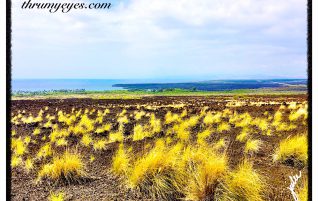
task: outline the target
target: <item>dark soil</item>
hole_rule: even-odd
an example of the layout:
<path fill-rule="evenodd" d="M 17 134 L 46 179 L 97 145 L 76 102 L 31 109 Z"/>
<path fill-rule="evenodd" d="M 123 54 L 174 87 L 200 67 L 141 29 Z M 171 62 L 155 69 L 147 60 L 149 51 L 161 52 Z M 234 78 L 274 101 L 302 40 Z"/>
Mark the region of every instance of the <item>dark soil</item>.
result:
<path fill-rule="evenodd" d="M 291 101 L 302 102 L 307 100 L 307 95 L 263 96 L 258 96 L 240 96 L 182 97 L 145 97 L 140 99 L 126 100 L 105 100 L 85 99 L 41 100 L 18 100 L 12 101 L 12 114 L 15 115 L 19 112 L 25 110 L 25 114 L 30 114 L 37 115 L 40 110 L 47 106 L 50 108 L 43 115 L 56 114 L 60 110 L 70 113 L 72 109 L 79 110 L 91 109 L 102 110 L 109 108 L 110 112 L 103 121 L 112 123 L 114 129 L 116 129 L 116 125 L 117 114 L 126 109 L 130 122 L 125 127 L 125 135 L 128 136 L 133 132 L 133 126 L 137 123 L 144 123 L 148 122 L 148 118 L 144 117 L 137 122 L 130 114 L 138 110 L 137 107 L 147 112 L 154 113 L 157 118 L 163 119 L 167 111 L 175 113 L 181 113 L 185 107 L 188 111 L 188 116 L 195 114 L 199 114 L 203 107 L 208 106 L 208 111 L 221 111 L 225 109 L 227 102 L 234 99 L 236 100 L 245 101 L 245 105 L 238 107 L 232 107 L 231 110 L 235 110 L 239 113 L 247 112 L 253 117 L 261 117 L 266 110 L 273 115 L 281 105 Z M 88 148 L 81 146 L 76 146 L 79 139 L 71 136 L 67 139 L 69 143 L 68 148 L 76 148 L 84 156 L 87 163 L 87 168 L 88 178 L 76 183 L 72 183 L 45 181 L 38 183 L 35 182 L 40 164 L 35 164 L 35 168 L 31 172 L 27 173 L 24 168 L 18 167 L 13 169 L 11 183 L 11 200 L 46 200 L 51 192 L 63 191 L 68 200 L 152 200 L 146 195 L 127 188 L 119 180 L 108 171 L 111 164 L 111 159 L 117 148 L 118 144 L 114 143 L 107 145 L 106 150 L 100 151 L 94 151 L 92 145 Z M 293 199 L 290 192 L 287 188 L 290 184 L 289 176 L 297 174 L 301 169 L 303 177 L 307 176 L 307 165 L 297 165 L 292 161 L 281 163 L 274 163 L 272 157 L 275 150 L 280 141 L 288 136 L 298 134 L 307 133 L 307 126 L 301 123 L 297 123 L 298 127 L 291 131 L 281 132 L 280 135 L 274 134 L 271 136 L 262 135 L 260 131 L 255 128 L 255 136 L 263 142 L 260 151 L 253 155 L 245 156 L 243 150 L 245 144 L 235 140 L 236 136 L 242 129 L 233 127 L 229 132 L 224 132 L 222 135 L 226 140 L 228 144 L 227 152 L 230 159 L 230 167 L 235 168 L 240 161 L 245 157 L 247 157 L 254 162 L 254 168 L 260 173 L 266 177 L 266 181 L 269 185 L 269 189 L 264 189 L 266 196 L 266 200 L 279 201 Z M 13 125 L 13 129 L 16 130 L 16 136 L 31 136 L 31 140 L 37 140 L 37 145 L 31 142 L 28 146 L 28 152 L 27 157 L 35 156 L 41 145 L 42 137 L 50 134 L 51 129 L 42 129 L 42 133 L 37 136 L 31 134 L 37 126 L 36 124 L 21 125 Z M 135 142 L 128 140 L 124 141 L 133 147 L 134 153 L 143 153 L 145 144 L 153 142 L 153 139 L 148 138 L 141 141 Z M 264 104 L 261 106 L 251 106 L 250 102 L 258 102 L 260 101 L 264 102 L 275 101 L 281 104 Z M 212 136 L 207 140 L 214 142 L 220 139 L 220 136 Z M 109 134 L 107 132 L 100 135 L 92 134 L 95 137 L 103 138 Z M 171 106 L 174 104 L 184 104 L 184 108 L 176 108 Z M 196 133 L 201 130 L 201 126 L 199 125 L 194 128 L 192 132 Z M 89 162 L 89 159 L 92 154 L 95 158 L 94 162 Z M 158 136 L 163 135 L 167 126 L 163 127 L 163 132 L 156 135 Z M 56 151 L 61 152 L 66 148 L 56 148 Z M 96 118 L 96 112 L 89 117 Z M 148 105 L 156 107 L 151 108 L 147 108 Z"/>

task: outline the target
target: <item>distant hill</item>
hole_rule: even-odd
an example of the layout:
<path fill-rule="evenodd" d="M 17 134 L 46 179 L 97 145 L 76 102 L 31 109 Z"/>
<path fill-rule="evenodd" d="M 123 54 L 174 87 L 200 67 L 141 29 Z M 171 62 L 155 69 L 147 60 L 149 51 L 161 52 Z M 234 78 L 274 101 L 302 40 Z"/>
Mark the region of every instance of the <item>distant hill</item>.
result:
<path fill-rule="evenodd" d="M 243 89 L 249 89 L 272 88 L 280 88 L 293 89 L 298 91 L 307 90 L 307 79 L 273 79 L 271 80 L 214 80 L 198 82 L 173 83 L 154 83 L 122 84 L 114 84 L 113 87 L 121 87 L 125 89 L 132 90 L 158 90 L 175 89 L 175 88 L 188 90 L 213 91 L 221 91 Z"/>

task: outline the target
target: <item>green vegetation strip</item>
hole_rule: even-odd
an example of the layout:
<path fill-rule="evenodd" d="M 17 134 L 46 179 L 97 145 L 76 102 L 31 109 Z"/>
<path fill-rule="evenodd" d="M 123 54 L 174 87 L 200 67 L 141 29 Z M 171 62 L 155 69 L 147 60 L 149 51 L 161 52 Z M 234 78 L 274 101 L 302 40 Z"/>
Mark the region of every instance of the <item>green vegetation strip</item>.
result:
<path fill-rule="evenodd" d="M 96 91 L 74 90 L 62 90 L 52 91 L 30 92 L 16 92 L 12 93 L 12 100 L 27 99 L 52 99 L 57 98 L 61 99 L 68 98 L 82 98 L 105 99 L 136 99 L 141 98 L 147 96 L 202 96 L 225 95 L 260 95 L 264 94 L 269 95 L 287 95 L 302 94 L 306 94 L 306 91 L 299 91 L 279 90 L 276 88 L 269 88 L 265 89 L 242 89 L 238 90 L 218 91 L 198 91 L 179 89 L 151 90 L 125 90 L 103 91 Z"/>

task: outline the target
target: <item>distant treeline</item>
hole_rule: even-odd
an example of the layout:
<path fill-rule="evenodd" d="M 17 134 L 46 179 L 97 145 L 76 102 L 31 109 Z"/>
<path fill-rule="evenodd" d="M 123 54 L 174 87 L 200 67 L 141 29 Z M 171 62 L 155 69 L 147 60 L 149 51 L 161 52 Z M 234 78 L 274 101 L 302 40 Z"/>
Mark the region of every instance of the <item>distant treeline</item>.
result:
<path fill-rule="evenodd" d="M 73 90 L 67 89 L 61 89 L 59 90 L 51 90 L 33 91 L 25 91 L 21 90 L 15 91 L 12 92 L 12 95 L 17 96 L 28 96 L 41 95 L 58 94 L 56 93 L 67 94 L 73 94 L 71 93 L 78 94 L 84 94 L 88 92 L 84 89 L 71 89 Z"/>

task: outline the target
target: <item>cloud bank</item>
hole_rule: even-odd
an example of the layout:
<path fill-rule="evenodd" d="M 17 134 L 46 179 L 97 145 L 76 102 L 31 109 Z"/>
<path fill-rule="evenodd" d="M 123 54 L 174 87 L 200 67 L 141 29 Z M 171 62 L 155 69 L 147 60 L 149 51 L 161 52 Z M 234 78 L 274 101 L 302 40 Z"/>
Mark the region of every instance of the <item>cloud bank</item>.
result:
<path fill-rule="evenodd" d="M 172 0 L 125 0 L 113 2 L 111 10 L 72 10 L 68 13 L 50 13 L 46 10 L 24 10 L 20 8 L 21 2 L 13 2 L 12 36 L 13 40 L 13 78 L 103 78 L 107 79 L 124 78 L 172 78 L 176 77 L 207 79 L 293 77 L 306 77 L 306 29 L 307 25 L 306 16 L 307 2 L 302 0 Z"/>

